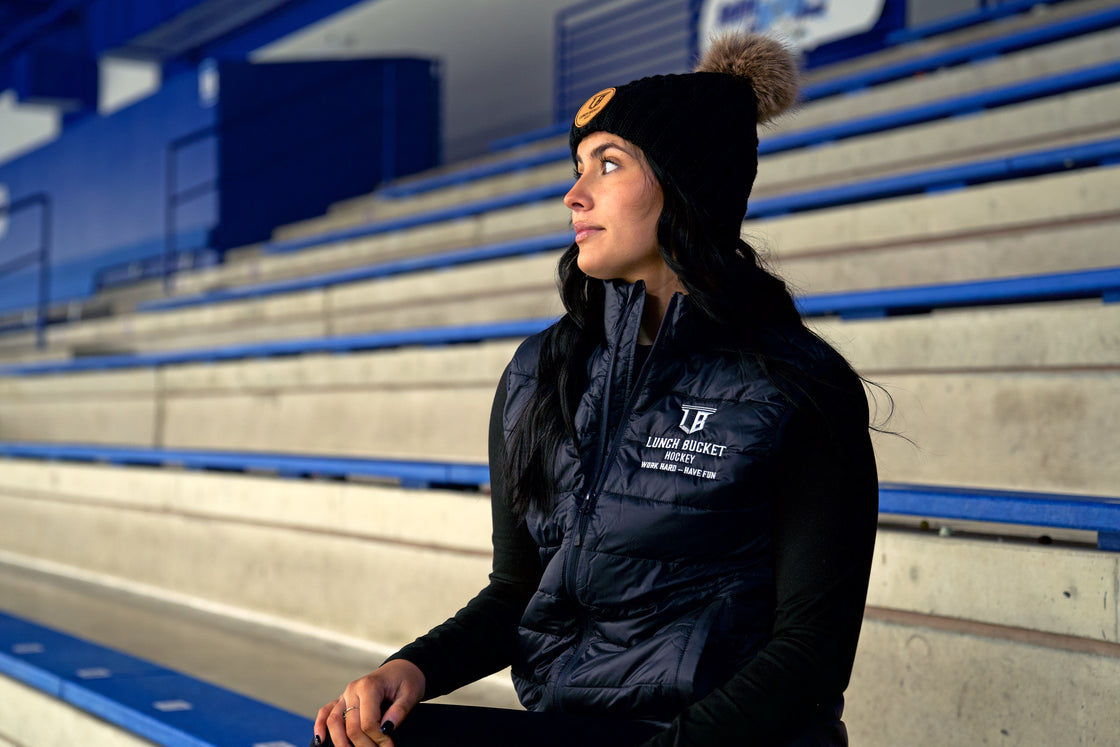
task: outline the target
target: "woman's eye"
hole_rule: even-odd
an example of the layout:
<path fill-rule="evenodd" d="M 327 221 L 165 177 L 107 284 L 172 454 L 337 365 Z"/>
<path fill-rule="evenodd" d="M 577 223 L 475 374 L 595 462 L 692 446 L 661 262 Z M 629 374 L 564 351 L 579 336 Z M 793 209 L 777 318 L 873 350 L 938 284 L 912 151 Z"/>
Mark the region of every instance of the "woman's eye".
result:
<path fill-rule="evenodd" d="M 606 174 L 611 172 L 618 168 L 618 165 L 612 161 L 604 160 L 602 163 L 602 173 Z"/>

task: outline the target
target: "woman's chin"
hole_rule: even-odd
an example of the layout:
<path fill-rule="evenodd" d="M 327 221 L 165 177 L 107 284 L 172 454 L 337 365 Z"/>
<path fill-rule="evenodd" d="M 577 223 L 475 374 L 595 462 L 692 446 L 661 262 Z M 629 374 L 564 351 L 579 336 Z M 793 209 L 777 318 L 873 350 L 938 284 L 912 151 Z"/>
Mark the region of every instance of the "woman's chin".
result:
<path fill-rule="evenodd" d="M 608 270 L 601 265 L 590 261 L 584 261 L 582 254 L 577 260 L 577 265 L 584 274 L 594 279 L 603 280 L 611 279 L 612 277 Z"/>

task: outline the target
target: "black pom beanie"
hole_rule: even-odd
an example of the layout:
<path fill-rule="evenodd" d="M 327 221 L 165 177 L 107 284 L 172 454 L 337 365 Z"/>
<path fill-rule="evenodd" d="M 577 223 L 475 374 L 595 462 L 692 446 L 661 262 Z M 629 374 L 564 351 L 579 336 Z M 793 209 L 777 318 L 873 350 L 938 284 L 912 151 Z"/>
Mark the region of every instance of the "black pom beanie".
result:
<path fill-rule="evenodd" d="M 693 73 L 647 77 L 594 94 L 579 110 L 571 127 L 569 141 L 573 160 L 582 138 L 603 130 L 631 142 L 676 183 L 687 201 L 712 222 L 715 232 L 738 236 L 757 170 L 758 154 L 757 124 L 766 122 L 792 106 L 797 97 L 798 70 L 794 56 L 777 41 L 758 35 L 732 35 L 716 40 Z"/>

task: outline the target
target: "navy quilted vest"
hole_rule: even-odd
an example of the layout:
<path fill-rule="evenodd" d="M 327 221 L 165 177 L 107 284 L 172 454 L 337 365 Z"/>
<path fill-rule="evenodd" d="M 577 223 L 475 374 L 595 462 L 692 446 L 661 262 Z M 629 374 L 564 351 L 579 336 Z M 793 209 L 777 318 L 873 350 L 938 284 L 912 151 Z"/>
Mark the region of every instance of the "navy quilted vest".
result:
<path fill-rule="evenodd" d="M 523 704 L 531 710 L 582 711 L 667 721 L 743 667 L 768 641 L 775 607 L 771 545 L 774 450 L 792 407 L 765 377 L 735 353 L 718 353 L 695 343 L 699 314 L 681 294 L 673 299 L 645 366 L 638 372 L 633 364 L 644 295 L 643 285 L 607 284 L 606 343 L 589 361 L 589 384 L 575 416 L 581 449 L 566 442 L 556 464 L 558 498 L 550 514 L 529 513 L 528 528 L 539 546 L 544 576 L 522 619 L 514 681 Z M 533 390 L 539 337 L 522 344 L 510 367 L 504 423 L 507 435 Z"/>

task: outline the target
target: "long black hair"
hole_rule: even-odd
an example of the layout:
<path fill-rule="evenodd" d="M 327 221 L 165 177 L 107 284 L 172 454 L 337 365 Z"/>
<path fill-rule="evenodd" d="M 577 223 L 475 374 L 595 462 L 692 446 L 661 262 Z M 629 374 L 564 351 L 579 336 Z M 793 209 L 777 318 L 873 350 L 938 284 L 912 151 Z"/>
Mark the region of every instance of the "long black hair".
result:
<path fill-rule="evenodd" d="M 804 401 L 805 373 L 773 353 L 767 340 L 777 329 L 794 327 L 814 339 L 816 334 L 805 327 L 786 283 L 764 267 L 756 251 L 737 235 L 713 231 L 714 220 L 704 214 L 703 207 L 689 202 L 671 175 L 645 158 L 662 190 L 664 200 L 656 231 L 660 255 L 679 280 L 693 306 L 711 323 L 712 340 L 754 362 L 781 392 L 796 402 Z M 547 511 L 554 502 L 553 464 L 566 435 L 580 448 L 575 425 L 576 409 L 587 383 L 587 360 L 604 339 L 603 315 L 606 292 L 603 281 L 587 276 L 577 265 L 579 247 L 573 243 L 558 260 L 559 290 L 566 314 L 544 334 L 539 351 L 536 387 L 511 431 L 502 478 L 509 492 L 509 502 L 512 512 L 523 517 L 530 509 Z"/>

